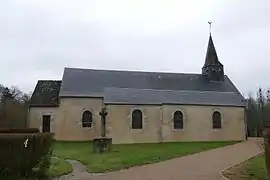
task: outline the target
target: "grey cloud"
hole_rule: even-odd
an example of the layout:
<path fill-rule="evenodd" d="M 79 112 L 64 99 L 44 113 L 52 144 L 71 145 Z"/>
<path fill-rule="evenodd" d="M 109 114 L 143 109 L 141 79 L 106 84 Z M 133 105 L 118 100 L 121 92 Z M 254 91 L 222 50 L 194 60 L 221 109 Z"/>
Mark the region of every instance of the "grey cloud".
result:
<path fill-rule="evenodd" d="M 63 67 L 76 67 L 106 69 L 123 69 L 153 71 L 186 72 L 199 73 L 204 62 L 208 37 L 208 20 L 213 20 L 212 34 L 220 61 L 224 64 L 226 73 L 236 84 L 240 91 L 247 95 L 249 91 L 255 91 L 258 86 L 269 88 L 268 79 L 270 75 L 268 58 L 270 54 L 268 50 L 270 39 L 269 31 L 270 23 L 267 19 L 270 15 L 270 3 L 266 0 L 261 0 L 257 2 L 250 0 L 228 1 L 204 1 L 208 4 L 203 4 L 199 1 L 158 1 L 156 6 L 151 7 L 152 1 L 135 1 L 130 4 L 126 1 L 103 2 L 99 1 L 80 1 L 80 3 L 73 1 L 14 1 L 2 2 L 0 9 L 0 57 L 1 63 L 0 82 L 7 85 L 16 85 L 28 91 L 33 89 L 38 79 L 61 79 Z"/>

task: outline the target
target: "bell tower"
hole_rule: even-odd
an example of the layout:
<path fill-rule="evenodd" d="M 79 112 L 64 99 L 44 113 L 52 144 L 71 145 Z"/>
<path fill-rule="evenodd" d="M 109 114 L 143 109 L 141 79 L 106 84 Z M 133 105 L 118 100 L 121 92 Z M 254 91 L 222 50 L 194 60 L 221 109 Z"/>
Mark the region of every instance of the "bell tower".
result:
<path fill-rule="evenodd" d="M 213 42 L 211 32 L 210 33 L 207 50 L 206 54 L 205 63 L 203 67 L 202 68 L 202 75 L 208 76 L 207 77 L 210 82 L 211 81 L 224 81 L 224 72 L 223 65 L 219 62 L 215 47 Z M 210 31 L 211 29 L 211 22 L 209 22 L 210 26 Z"/>

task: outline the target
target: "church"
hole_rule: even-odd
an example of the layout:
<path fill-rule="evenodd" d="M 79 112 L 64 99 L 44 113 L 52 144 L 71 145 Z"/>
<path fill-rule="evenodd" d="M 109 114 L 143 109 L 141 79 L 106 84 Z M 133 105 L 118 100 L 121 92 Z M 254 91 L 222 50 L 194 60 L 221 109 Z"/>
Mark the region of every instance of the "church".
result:
<path fill-rule="evenodd" d="M 147 143 L 164 142 L 187 141 L 220 141 L 241 140 L 245 140 L 245 100 L 228 76 L 224 74 L 223 64 L 219 60 L 214 45 L 211 34 L 210 35 L 204 64 L 199 74 L 129 71 L 106 70 L 71 68 L 64 68 L 64 72 L 61 80 L 38 80 L 30 101 L 28 121 L 28 127 L 38 128 L 43 132 L 54 132 L 56 140 L 77 141 L 92 140 L 101 135 L 101 121 L 100 112 L 102 108 L 105 108 L 107 113 L 106 122 L 106 136 L 111 137 L 114 144 L 129 143 Z"/>

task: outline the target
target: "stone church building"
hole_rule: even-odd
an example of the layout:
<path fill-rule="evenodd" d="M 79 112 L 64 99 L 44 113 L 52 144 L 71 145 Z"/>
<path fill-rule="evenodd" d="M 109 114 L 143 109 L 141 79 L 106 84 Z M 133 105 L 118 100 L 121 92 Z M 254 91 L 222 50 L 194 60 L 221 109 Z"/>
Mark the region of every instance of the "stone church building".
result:
<path fill-rule="evenodd" d="M 49 80 L 39 80 L 32 95 L 29 110 L 29 127 L 41 128 L 40 130 L 45 132 L 49 131 L 55 133 L 55 139 L 73 141 L 92 140 L 93 138 L 100 137 L 101 129 L 101 118 L 99 113 L 104 106 L 108 114 L 106 122 L 106 135 L 112 138 L 114 144 L 121 143 L 135 143 L 181 141 L 212 141 L 245 140 L 245 100 L 234 85 L 227 75 L 224 75 L 223 65 L 218 59 L 211 35 L 210 34 L 205 61 L 200 74 L 128 71 L 104 70 L 69 68 L 65 68 L 61 81 Z"/>

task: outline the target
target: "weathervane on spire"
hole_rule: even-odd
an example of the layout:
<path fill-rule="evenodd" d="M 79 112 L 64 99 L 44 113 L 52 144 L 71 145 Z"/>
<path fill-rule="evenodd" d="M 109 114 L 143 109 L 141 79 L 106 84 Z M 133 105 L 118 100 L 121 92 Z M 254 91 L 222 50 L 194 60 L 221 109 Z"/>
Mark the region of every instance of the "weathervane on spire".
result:
<path fill-rule="evenodd" d="M 212 22 L 210 21 L 208 22 L 209 26 L 209 32 L 211 36 L 211 26 Z"/>

